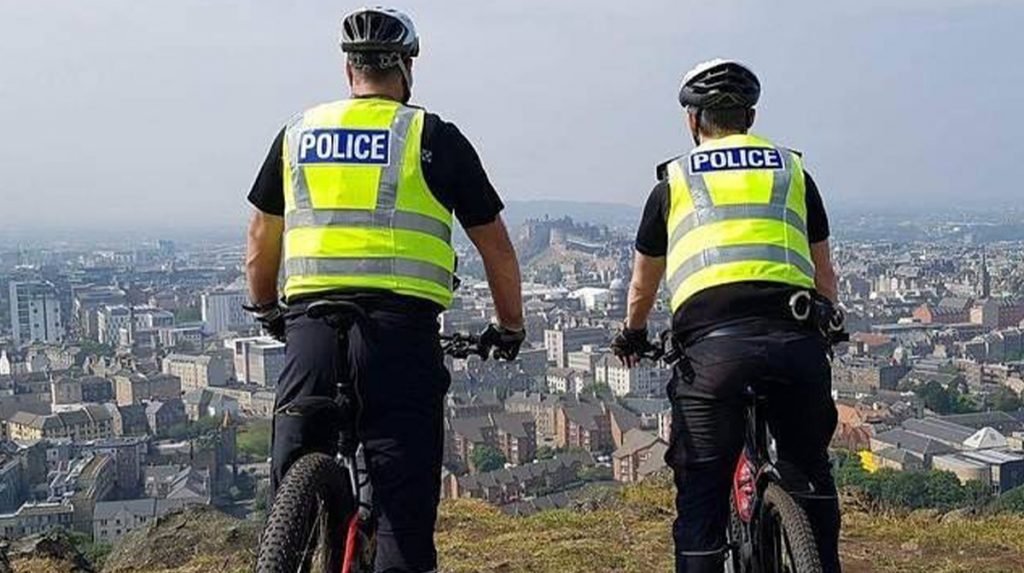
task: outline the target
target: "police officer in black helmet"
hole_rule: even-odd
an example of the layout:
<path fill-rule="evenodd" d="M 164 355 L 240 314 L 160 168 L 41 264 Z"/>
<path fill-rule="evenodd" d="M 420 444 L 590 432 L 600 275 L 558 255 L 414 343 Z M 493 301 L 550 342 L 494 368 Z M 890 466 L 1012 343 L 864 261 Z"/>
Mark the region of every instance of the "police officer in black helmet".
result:
<path fill-rule="evenodd" d="M 450 233 L 456 218 L 481 255 L 495 304 L 496 321 L 481 334 L 481 343 L 493 349 L 494 358 L 514 360 L 524 339 L 519 263 L 501 217 L 503 205 L 474 148 L 455 125 L 410 104 L 413 59 L 419 54 L 419 37 L 410 17 L 394 8 L 374 7 L 352 11 L 342 22 L 341 47 L 345 55 L 350 97 L 318 105 L 297 114 L 277 135 L 248 197 L 255 209 L 250 223 L 247 273 L 253 312 L 269 333 L 287 339 L 285 360 L 276 391 L 271 472 L 272 489 L 280 486 L 293 462 L 309 451 L 334 454 L 338 440 L 333 410 L 309 406 L 333 401 L 340 378 L 352 383 L 359 396 L 358 437 L 365 449 L 377 522 L 375 568 L 382 573 L 430 573 L 436 571 L 437 557 L 433 534 L 441 488 L 444 395 L 451 381 L 439 342 L 437 316 L 452 302 L 455 252 Z M 299 312 L 303 306 L 327 298 L 356 304 L 366 315 L 346 332 L 346 348 L 339 348 L 337 326 Z M 282 293 L 292 311 L 285 319 L 277 302 Z M 284 289 L 278 290 L 279 268 L 284 268 Z"/>
<path fill-rule="evenodd" d="M 696 149 L 658 167 L 659 180 L 647 202 L 635 243 L 636 253 L 625 326 L 613 342 L 613 350 L 626 364 L 633 364 L 647 347 L 646 321 L 663 277 L 667 277 L 673 313 L 673 334 L 686 359 L 675 371 L 667 391 L 672 404 L 672 428 L 666 461 L 675 473 L 677 516 L 673 527 L 677 573 L 718 573 L 723 569 L 732 477 L 744 438 L 744 410 L 741 395 L 749 384 L 766 397 L 768 425 L 777 442 L 778 458 L 800 469 L 814 485 L 815 495 L 801 500 L 812 522 L 824 571 L 839 571 L 838 555 L 839 511 L 827 450 L 837 420 L 831 394 L 827 341 L 818 327 L 810 327 L 789 302 L 817 300 L 826 308 L 836 297 L 835 277 L 829 255 L 828 222 L 817 187 L 804 169 L 800 155 L 749 133 L 762 84 L 748 66 L 732 60 L 716 60 L 700 64 L 684 76 L 679 96 Z"/>

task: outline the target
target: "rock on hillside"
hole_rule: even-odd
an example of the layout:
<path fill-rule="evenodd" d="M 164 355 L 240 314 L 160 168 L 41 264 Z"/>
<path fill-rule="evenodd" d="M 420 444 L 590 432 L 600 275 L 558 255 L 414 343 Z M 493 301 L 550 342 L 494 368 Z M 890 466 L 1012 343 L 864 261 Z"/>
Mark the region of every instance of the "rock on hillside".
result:
<path fill-rule="evenodd" d="M 31 536 L 0 547 L 0 573 L 95 573 L 95 570 L 85 557 L 77 550 L 68 534 L 59 529 L 49 533 Z"/>
<path fill-rule="evenodd" d="M 102 573 L 196 573 L 214 571 L 218 573 L 248 573 L 252 568 L 259 536 L 259 524 L 230 517 L 210 507 L 196 506 L 159 518 L 147 527 L 132 533 L 119 544 L 106 560 Z"/>

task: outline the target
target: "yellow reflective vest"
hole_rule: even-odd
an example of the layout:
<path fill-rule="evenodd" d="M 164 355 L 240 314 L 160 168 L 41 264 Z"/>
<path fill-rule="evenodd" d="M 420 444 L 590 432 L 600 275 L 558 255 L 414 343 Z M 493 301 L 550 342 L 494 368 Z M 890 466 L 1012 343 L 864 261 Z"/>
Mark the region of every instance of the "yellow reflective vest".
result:
<path fill-rule="evenodd" d="M 426 299 L 447 307 L 451 301 L 455 254 L 451 243 L 452 213 L 435 198 L 425 181 L 421 166 L 421 140 L 425 111 L 389 100 L 371 98 L 343 100 L 314 107 L 295 117 L 286 128 L 283 149 L 283 171 L 285 199 L 285 231 L 284 242 L 285 298 L 342 290 L 381 290 Z"/>
<path fill-rule="evenodd" d="M 802 162 L 797 154 L 752 135 L 733 135 L 703 143 L 688 154 L 670 163 L 667 168 L 670 200 L 667 229 L 669 234 L 666 275 L 671 295 L 671 306 L 674 312 L 695 294 L 710 287 L 745 281 L 769 281 L 809 288 L 814 287 L 814 271 L 807 234 L 806 193 Z"/>

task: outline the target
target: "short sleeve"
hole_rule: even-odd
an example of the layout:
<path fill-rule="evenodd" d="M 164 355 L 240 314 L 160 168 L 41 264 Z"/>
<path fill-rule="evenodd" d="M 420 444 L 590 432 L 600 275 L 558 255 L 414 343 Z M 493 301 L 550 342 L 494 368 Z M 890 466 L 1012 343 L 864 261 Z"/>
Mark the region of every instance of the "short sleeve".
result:
<path fill-rule="evenodd" d="M 283 183 L 282 164 L 284 129 L 278 132 L 271 145 L 268 153 L 259 171 L 248 196 L 248 201 L 259 210 L 270 215 L 283 216 L 285 207 Z"/>
<path fill-rule="evenodd" d="M 806 198 L 807 219 L 808 239 L 810 243 L 818 243 L 829 239 L 830 235 L 830 227 L 826 211 L 818 187 L 810 174 L 805 171 L 804 174 L 805 178 Z"/>
<path fill-rule="evenodd" d="M 490 181 L 479 157 L 471 143 L 454 124 L 442 120 L 434 114 L 427 114 L 424 125 L 421 160 L 425 180 L 437 199 L 455 214 L 463 228 L 469 228 L 493 222 L 505 207 L 496 190 Z"/>
<path fill-rule="evenodd" d="M 652 257 L 661 257 L 666 255 L 668 242 L 667 221 L 669 198 L 669 186 L 667 181 L 662 180 L 653 188 L 646 202 L 637 234 L 635 244 L 636 250 L 642 254 Z"/>

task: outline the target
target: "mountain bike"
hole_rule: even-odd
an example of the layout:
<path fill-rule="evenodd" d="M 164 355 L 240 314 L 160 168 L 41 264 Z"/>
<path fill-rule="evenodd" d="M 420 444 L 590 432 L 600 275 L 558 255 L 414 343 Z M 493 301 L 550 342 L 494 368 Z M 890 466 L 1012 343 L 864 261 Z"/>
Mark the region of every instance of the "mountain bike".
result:
<path fill-rule="evenodd" d="M 329 413 L 323 418 L 337 421 L 338 455 L 311 452 L 299 457 L 287 472 L 277 493 L 261 539 L 256 566 L 256 573 L 338 573 L 369 573 L 373 571 L 376 523 L 372 503 L 372 490 L 366 456 L 358 435 L 359 398 L 357 384 L 342 378 L 338 382 L 336 399 L 321 398 L 305 407 L 326 409 Z M 342 352 L 348 347 L 347 332 L 355 322 L 366 318 L 363 310 L 354 302 L 325 300 L 311 303 L 299 312 L 311 318 L 323 319 L 336 329 Z M 481 344 L 478 335 L 460 334 L 441 336 L 443 352 L 458 359 L 476 355 L 486 360 L 492 349 Z"/>
<path fill-rule="evenodd" d="M 814 535 L 807 514 L 797 501 L 797 497 L 814 495 L 814 489 L 809 479 L 796 468 L 775 458 L 764 409 L 764 397 L 758 394 L 751 385 L 744 391 L 746 429 L 743 448 L 736 464 L 730 496 L 730 520 L 727 532 L 727 549 L 725 569 L 728 573 L 821 573 L 822 568 Z M 643 356 L 678 367 L 686 368 L 684 353 L 673 344 L 671 331 L 665 331 Z M 825 334 L 831 345 L 847 339 L 840 322 L 838 328 Z"/>

